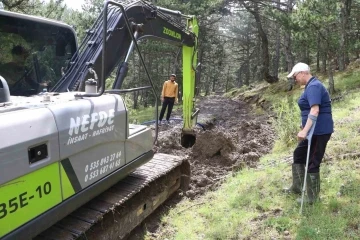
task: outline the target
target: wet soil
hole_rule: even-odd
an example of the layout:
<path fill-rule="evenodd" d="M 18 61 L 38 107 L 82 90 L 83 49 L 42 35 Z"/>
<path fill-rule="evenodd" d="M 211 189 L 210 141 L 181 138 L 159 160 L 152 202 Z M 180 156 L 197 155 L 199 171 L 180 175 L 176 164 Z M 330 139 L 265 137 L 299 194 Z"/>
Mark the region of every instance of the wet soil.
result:
<path fill-rule="evenodd" d="M 197 198 L 207 192 L 214 190 L 222 183 L 221 179 L 223 179 L 232 172 L 241 170 L 244 166 L 253 168 L 257 167 L 260 157 L 269 152 L 273 148 L 274 134 L 268 113 L 259 114 L 253 109 L 251 105 L 240 100 L 234 100 L 217 95 L 200 98 L 196 104 L 196 108 L 200 108 L 200 112 L 196 129 L 196 141 L 193 147 L 189 148 L 182 147 L 180 141 L 181 137 L 182 121 L 171 120 L 169 124 L 161 124 L 159 128 L 158 142 L 154 149 L 157 152 L 170 154 L 184 157 L 191 163 L 191 180 L 189 190 L 184 193 L 180 192 L 176 194 L 173 198 L 169 200 L 153 214 L 139 227 L 134 231 L 128 239 L 143 239 L 143 230 L 153 233 L 156 237 L 156 231 L 160 222 L 160 216 L 166 212 L 168 208 L 174 205 L 185 196 L 191 199 Z M 181 118 L 181 112 L 175 112 L 171 115 L 173 119 Z"/>

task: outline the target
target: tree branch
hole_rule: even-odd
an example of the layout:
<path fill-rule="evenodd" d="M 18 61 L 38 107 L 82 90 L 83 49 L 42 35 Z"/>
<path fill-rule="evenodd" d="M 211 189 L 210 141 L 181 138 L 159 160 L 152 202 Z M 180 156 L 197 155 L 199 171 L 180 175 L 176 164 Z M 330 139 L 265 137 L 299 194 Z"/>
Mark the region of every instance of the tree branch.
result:
<path fill-rule="evenodd" d="M 4 6 L 6 6 L 8 10 L 10 10 L 19 6 L 24 2 L 27 0 L 20 0 L 16 1 L 13 3 L 10 2 L 12 1 L 6 0 L 1 1 L 3 2 Z"/>

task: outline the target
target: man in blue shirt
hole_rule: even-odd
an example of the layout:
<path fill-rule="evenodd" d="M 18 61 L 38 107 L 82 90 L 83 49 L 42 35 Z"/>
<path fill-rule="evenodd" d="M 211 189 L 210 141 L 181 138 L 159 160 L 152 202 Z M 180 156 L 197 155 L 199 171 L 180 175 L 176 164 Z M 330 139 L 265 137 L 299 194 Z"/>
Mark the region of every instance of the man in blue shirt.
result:
<path fill-rule="evenodd" d="M 297 193 L 301 193 L 302 187 L 304 180 L 305 170 L 307 170 L 306 188 L 308 197 L 307 202 L 312 203 L 318 200 L 320 188 L 320 167 L 326 148 L 328 142 L 334 129 L 334 125 L 332 117 L 331 100 L 328 92 L 324 85 L 315 77 L 311 75 L 309 66 L 304 63 L 297 63 L 293 68 L 291 72 L 288 76 L 294 78 L 295 82 L 300 85 L 305 85 L 305 89 L 298 101 L 298 104 L 301 111 L 301 131 L 296 135 L 299 141 L 298 145 L 294 151 L 293 158 L 292 172 L 293 178 L 293 183 L 290 188 L 284 189 L 288 192 Z M 307 154 L 308 141 L 306 138 L 313 124 L 316 123 L 311 142 L 308 169 L 305 169 Z"/>

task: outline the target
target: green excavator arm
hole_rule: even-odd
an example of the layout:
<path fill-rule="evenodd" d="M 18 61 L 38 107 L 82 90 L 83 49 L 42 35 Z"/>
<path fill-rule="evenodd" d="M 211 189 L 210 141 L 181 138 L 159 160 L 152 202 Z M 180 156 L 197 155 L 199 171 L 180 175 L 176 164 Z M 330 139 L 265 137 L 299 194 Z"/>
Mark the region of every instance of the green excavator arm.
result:
<path fill-rule="evenodd" d="M 194 112 L 195 98 L 196 76 L 197 56 L 198 36 L 199 32 L 199 28 L 197 20 L 194 16 L 188 20 L 187 26 L 189 30 L 195 34 L 195 43 L 193 47 L 183 46 L 183 110 L 183 125 L 181 141 L 182 145 L 186 147 L 191 147 L 195 142 L 195 137 L 194 128 L 196 124 L 197 120 L 197 116 L 198 110 Z"/>

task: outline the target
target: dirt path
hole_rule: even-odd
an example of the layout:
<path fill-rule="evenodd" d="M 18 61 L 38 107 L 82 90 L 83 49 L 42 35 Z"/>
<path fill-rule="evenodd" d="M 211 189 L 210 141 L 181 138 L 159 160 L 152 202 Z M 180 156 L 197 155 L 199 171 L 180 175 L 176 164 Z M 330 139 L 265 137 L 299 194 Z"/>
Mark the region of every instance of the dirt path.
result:
<path fill-rule="evenodd" d="M 245 166 L 256 167 L 261 156 L 267 153 L 272 149 L 274 137 L 274 133 L 267 115 L 256 114 L 248 104 L 238 100 L 235 101 L 221 96 L 211 96 L 202 98 L 196 106 L 201 109 L 198 121 L 206 128 L 197 127 L 196 144 L 191 148 L 183 148 L 180 143 L 182 122 L 172 122 L 168 125 L 161 125 L 159 131 L 158 145 L 155 147 L 155 151 L 165 153 L 181 156 L 188 159 L 191 165 L 191 170 L 192 176 L 189 190 L 185 193 L 179 193 L 192 199 L 200 196 L 206 192 L 217 188 L 221 182 L 220 180 L 233 171 L 237 171 Z M 143 223 L 143 226 L 138 228 L 129 239 L 133 240 L 142 238 L 144 228 L 153 233 L 155 239 L 157 227 L 159 223 L 160 215 L 166 211 L 166 205 L 158 210 Z M 178 195 L 165 204 L 169 205 L 175 204 L 182 197 Z M 175 112 L 172 117 L 177 118 L 181 118 L 181 113 Z"/>

